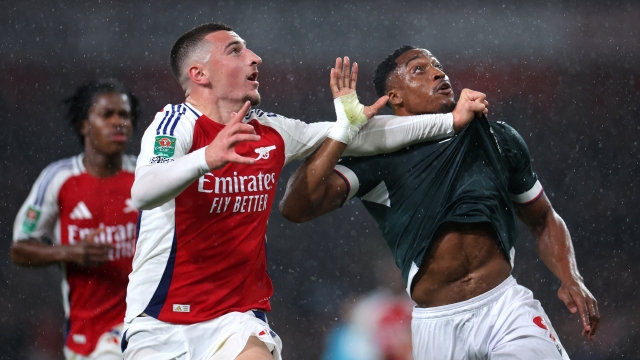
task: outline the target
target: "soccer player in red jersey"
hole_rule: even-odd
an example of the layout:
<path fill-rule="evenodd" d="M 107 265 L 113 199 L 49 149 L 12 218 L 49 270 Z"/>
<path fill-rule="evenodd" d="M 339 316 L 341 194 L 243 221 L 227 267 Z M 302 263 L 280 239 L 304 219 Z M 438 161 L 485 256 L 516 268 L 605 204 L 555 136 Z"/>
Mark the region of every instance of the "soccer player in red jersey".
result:
<path fill-rule="evenodd" d="M 362 106 L 354 94 L 334 101 L 338 121 L 309 124 L 250 107 L 260 103 L 258 68 L 262 61 L 230 27 L 216 22 L 199 26 L 181 36 L 171 48 L 171 70 L 185 92 L 186 101 L 181 104 L 165 106 L 157 115 L 143 136 L 132 192 L 133 205 L 141 210 L 136 250 L 127 293 L 127 310 L 122 344 L 125 359 L 281 359 L 281 339 L 270 329 L 264 312 L 269 311 L 273 287 L 266 270 L 266 227 L 280 171 L 287 162 L 309 156 L 327 136 L 349 143 L 346 153 L 363 155 L 396 150 L 412 143 L 451 135 L 473 119 L 473 112 L 462 106 L 452 113 L 400 118 L 393 116 L 369 118 L 386 103 L 384 97 L 371 107 Z M 357 65 L 353 64 L 353 76 L 357 76 Z"/>
<path fill-rule="evenodd" d="M 135 157 L 123 154 L 140 111 L 137 99 L 121 83 L 111 80 L 92 81 L 76 89 L 75 93 L 65 101 L 68 108 L 68 117 L 84 148 L 84 153 L 52 163 L 42 172 L 15 219 L 11 255 L 13 262 L 21 266 L 36 267 L 61 264 L 63 271 L 63 300 L 67 324 L 64 352 L 66 359 L 78 360 L 83 359 L 102 360 L 121 359 L 120 342 L 125 306 L 126 287 L 135 249 L 135 233 L 138 211 L 131 205 L 130 190 L 134 179 Z"/>

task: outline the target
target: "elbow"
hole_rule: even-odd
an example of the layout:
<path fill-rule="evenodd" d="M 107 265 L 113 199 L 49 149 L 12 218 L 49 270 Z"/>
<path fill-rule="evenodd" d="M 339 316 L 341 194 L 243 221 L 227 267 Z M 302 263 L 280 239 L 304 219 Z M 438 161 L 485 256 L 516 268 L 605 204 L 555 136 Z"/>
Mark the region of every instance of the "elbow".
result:
<path fill-rule="evenodd" d="M 13 243 L 10 249 L 10 257 L 13 263 L 17 265 L 21 265 L 20 260 L 19 252 L 17 251 L 15 245 L 14 247 Z"/>
<path fill-rule="evenodd" d="M 138 197 L 136 197 L 132 196 L 132 206 L 140 211 L 145 210 L 149 210 L 153 209 L 153 206 L 147 201 Z"/>
<path fill-rule="evenodd" d="M 28 266 L 29 264 L 26 259 L 20 245 L 16 243 L 13 243 L 10 249 L 10 256 L 12 261 L 15 265 L 22 266 Z"/>
<path fill-rule="evenodd" d="M 135 181 L 131 190 L 131 198 L 133 207 L 139 210 L 150 210 L 158 206 L 149 199 L 144 196 L 144 192 L 141 190 L 139 184 L 137 187 Z"/>
<path fill-rule="evenodd" d="M 302 223 L 310 220 L 303 216 L 303 214 L 299 211 L 297 211 L 287 204 L 286 199 L 285 199 L 280 202 L 280 207 L 279 205 L 280 212 L 284 218 L 292 222 L 297 223 Z"/>
<path fill-rule="evenodd" d="M 296 215 L 297 214 L 287 212 L 283 212 L 281 211 L 282 216 L 286 219 L 292 222 L 297 223 L 301 223 L 311 220 L 304 217 Z"/>

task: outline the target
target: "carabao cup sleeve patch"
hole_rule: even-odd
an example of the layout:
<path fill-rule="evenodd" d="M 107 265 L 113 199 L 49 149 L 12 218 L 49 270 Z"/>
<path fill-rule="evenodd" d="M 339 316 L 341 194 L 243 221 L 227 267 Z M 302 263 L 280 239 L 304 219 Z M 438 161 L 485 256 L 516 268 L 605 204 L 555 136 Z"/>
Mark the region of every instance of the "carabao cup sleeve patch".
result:
<path fill-rule="evenodd" d="M 29 206 L 26 213 L 22 226 L 22 230 L 27 234 L 32 233 L 36 229 L 39 218 L 41 213 L 40 210 L 32 206 Z"/>
<path fill-rule="evenodd" d="M 160 135 L 155 137 L 154 150 L 154 154 L 162 157 L 169 158 L 174 156 L 176 145 L 176 138 L 171 136 L 164 135 Z"/>

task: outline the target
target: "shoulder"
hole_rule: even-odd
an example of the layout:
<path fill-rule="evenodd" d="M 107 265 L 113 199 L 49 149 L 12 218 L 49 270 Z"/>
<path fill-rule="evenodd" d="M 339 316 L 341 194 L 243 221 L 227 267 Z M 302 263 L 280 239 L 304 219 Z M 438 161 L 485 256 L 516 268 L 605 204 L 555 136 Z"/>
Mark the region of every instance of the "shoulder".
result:
<path fill-rule="evenodd" d="M 250 109 L 245 116 L 244 121 L 249 122 L 255 120 L 259 123 L 264 126 L 275 127 L 281 127 L 290 125 L 295 122 L 299 122 L 299 120 L 294 120 L 278 114 L 264 111 L 260 109 Z"/>
<path fill-rule="evenodd" d="M 201 115 L 191 106 L 185 103 L 180 104 L 168 104 L 156 114 L 153 121 L 147 130 L 153 132 L 158 136 L 162 135 L 175 136 L 182 129 L 193 129 L 196 122 Z"/>
<path fill-rule="evenodd" d="M 528 152 L 527 146 L 524 140 L 518 131 L 510 125 L 505 122 L 499 121 L 497 122 L 493 121 L 489 121 L 491 132 L 495 135 L 502 146 L 506 148 L 507 151 L 511 150 L 517 152 L 526 150 L 527 154 Z"/>
<path fill-rule="evenodd" d="M 257 122 L 260 126 L 269 128 L 275 131 L 287 141 L 287 139 L 291 139 L 304 138 L 310 128 L 308 124 L 300 120 L 290 118 L 274 113 L 264 111 L 260 109 L 251 109 L 245 116 L 244 123 Z"/>
<path fill-rule="evenodd" d="M 84 172 L 84 167 L 82 163 L 83 155 L 79 154 L 74 156 L 62 159 L 51 163 L 42 171 L 41 175 L 41 179 L 50 179 L 62 175 L 69 175 L 78 174 Z"/>
<path fill-rule="evenodd" d="M 491 129 L 496 135 L 506 139 L 521 139 L 521 136 L 517 130 L 513 127 L 507 123 L 503 121 L 488 121 Z"/>
<path fill-rule="evenodd" d="M 52 191 L 57 192 L 67 179 L 73 176 L 84 172 L 84 167 L 82 163 L 83 154 L 74 156 L 56 161 L 48 165 L 41 173 L 35 185 L 36 191 L 36 197 L 35 201 L 36 205 L 42 205 L 46 194 Z"/>

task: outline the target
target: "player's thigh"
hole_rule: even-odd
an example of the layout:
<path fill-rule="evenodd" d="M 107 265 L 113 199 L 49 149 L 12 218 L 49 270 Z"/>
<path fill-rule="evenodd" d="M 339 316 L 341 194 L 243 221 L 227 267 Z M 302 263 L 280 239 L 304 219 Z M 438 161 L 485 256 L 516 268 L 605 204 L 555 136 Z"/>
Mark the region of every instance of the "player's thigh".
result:
<path fill-rule="evenodd" d="M 272 360 L 274 359 L 271 353 L 263 342 L 254 336 L 250 336 L 244 348 L 241 352 L 236 358 L 236 360 Z"/>
<path fill-rule="evenodd" d="M 513 288 L 513 294 L 508 295 L 516 295 L 507 302 L 508 306 L 499 307 L 495 309 L 501 313 L 496 322 L 496 331 L 492 333 L 492 337 L 488 349 L 489 359 L 493 360 L 512 359 L 569 359 L 558 337 L 540 303 L 531 296 L 528 289 L 521 287 Z M 519 292 L 527 296 L 519 296 Z"/>
<path fill-rule="evenodd" d="M 188 348 L 181 330 L 183 326 L 164 323 L 151 317 L 138 317 L 133 320 L 125 333 L 125 350 L 123 355 L 125 360 L 162 360 L 189 359 L 189 354 Z"/>
<path fill-rule="evenodd" d="M 521 337 L 499 345 L 489 353 L 488 360 L 527 360 L 531 359 L 550 360 L 570 360 L 564 349 L 545 339 L 537 336 L 529 336 L 527 337 Z"/>

